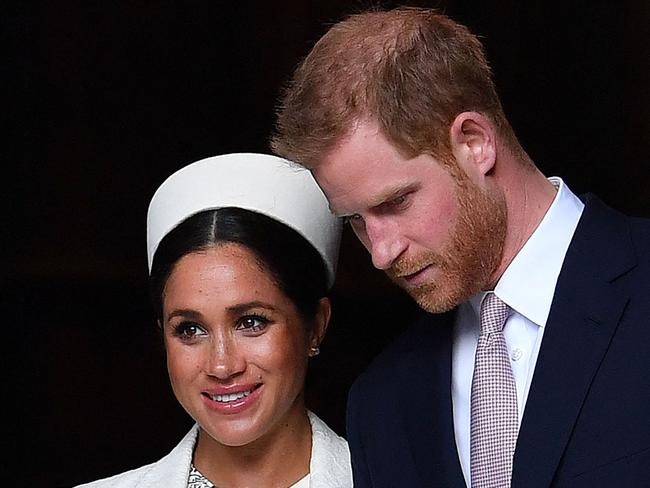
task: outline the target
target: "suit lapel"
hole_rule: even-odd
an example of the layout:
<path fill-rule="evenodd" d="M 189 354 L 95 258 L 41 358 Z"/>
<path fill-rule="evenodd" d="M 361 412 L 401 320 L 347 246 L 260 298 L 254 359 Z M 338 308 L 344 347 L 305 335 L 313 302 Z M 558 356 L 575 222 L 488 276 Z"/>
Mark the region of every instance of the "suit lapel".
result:
<path fill-rule="evenodd" d="M 634 266 L 635 259 L 630 240 L 628 224 L 625 220 L 593 198 L 589 198 L 584 212 L 566 256 L 556 288 L 555 296 L 547 323 L 520 430 L 514 461 L 512 486 L 541 487 L 550 486 L 592 381 L 604 357 L 628 300 L 628 294 L 618 279 Z"/>
<path fill-rule="evenodd" d="M 416 378 L 404 383 L 403 398 L 409 399 L 401 404 L 402 419 L 411 447 L 411 452 L 422 486 L 465 487 L 464 480 L 458 458 L 453 426 L 451 388 L 451 353 L 453 318 L 453 312 L 440 316 L 431 316 L 414 329 L 421 338 L 419 344 L 410 351 L 402 365 L 405 369 L 402 374 L 404 378 Z"/>

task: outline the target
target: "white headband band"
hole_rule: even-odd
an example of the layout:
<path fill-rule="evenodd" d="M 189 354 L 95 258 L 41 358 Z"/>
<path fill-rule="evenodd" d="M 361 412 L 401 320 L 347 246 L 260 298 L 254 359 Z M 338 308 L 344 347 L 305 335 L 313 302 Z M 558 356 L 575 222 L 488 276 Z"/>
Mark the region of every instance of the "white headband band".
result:
<path fill-rule="evenodd" d="M 258 212 L 285 224 L 298 232 L 310 242 L 322 257 L 327 269 L 329 287 L 334 282 L 341 232 L 341 221 L 330 212 L 327 200 L 308 170 L 275 156 L 250 153 L 236 153 L 212 157 L 190 164 L 171 175 L 156 191 L 149 206 L 147 220 L 148 265 L 151 272 L 153 257 L 160 242 L 171 230 L 189 217 L 202 211 L 227 207 L 235 207 Z"/>

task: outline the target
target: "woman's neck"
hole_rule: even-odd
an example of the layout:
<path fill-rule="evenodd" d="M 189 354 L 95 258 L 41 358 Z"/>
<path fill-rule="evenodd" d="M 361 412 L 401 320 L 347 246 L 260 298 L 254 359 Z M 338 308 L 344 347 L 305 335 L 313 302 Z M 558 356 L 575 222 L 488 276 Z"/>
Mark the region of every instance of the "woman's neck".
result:
<path fill-rule="evenodd" d="M 311 428 L 305 407 L 300 404 L 270 431 L 253 442 L 242 446 L 227 446 L 219 443 L 201 428 L 200 430 L 193 461 L 198 470 L 217 487 L 224 488 L 246 486 L 263 486 L 283 488 L 289 487 L 309 473 L 312 441 Z"/>

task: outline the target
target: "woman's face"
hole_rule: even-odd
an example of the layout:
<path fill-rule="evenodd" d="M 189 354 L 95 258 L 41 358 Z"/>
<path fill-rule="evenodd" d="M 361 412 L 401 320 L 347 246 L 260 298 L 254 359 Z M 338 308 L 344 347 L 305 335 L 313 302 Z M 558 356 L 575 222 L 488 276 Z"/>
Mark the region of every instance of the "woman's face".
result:
<path fill-rule="evenodd" d="M 163 325 L 169 375 L 174 393 L 183 407 L 212 438 L 223 445 L 241 446 L 273 433 L 275 429 L 290 421 L 292 415 L 304 415 L 303 389 L 310 346 L 316 345 L 325 325 L 317 323 L 311 335 L 292 302 L 275 284 L 267 271 L 247 248 L 234 244 L 226 244 L 186 255 L 177 262 L 166 284 L 163 300 Z"/>

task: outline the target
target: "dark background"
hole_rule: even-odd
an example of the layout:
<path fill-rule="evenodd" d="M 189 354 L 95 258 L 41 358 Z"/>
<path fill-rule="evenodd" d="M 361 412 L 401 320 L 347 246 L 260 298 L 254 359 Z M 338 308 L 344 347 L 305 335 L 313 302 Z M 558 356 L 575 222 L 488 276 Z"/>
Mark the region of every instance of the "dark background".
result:
<path fill-rule="evenodd" d="M 398 2 L 318 1 L 221 2 L 105 2 L 80 0 L 43 3 L 17 2 L 2 6 L 2 45 L 8 50 L 3 67 L 5 86 L 2 182 L 2 311 L 4 321 L 3 360 L 5 375 L 5 453 L 1 481 L 33 486 L 69 486 L 150 462 L 172 449 L 191 423 L 168 388 L 163 352 L 152 317 L 146 287 L 145 217 L 148 201 L 159 184 L 177 168 L 207 156 L 234 151 L 267 151 L 276 98 L 296 64 L 331 23 L 368 5 L 396 6 Z M 506 112 L 525 147 L 546 175 L 561 175 L 575 192 L 594 191 L 613 206 L 633 215 L 650 216 L 650 201 L 647 197 L 650 101 L 649 5 L 647 1 L 467 1 L 399 2 L 403 4 L 438 6 L 483 37 Z M 375 271 L 354 239 L 345 234 L 334 299 L 335 315 L 320 356 L 315 359 L 308 385 L 308 403 L 342 434 L 346 391 L 354 377 L 392 336 L 404 328 L 416 308 Z"/>

